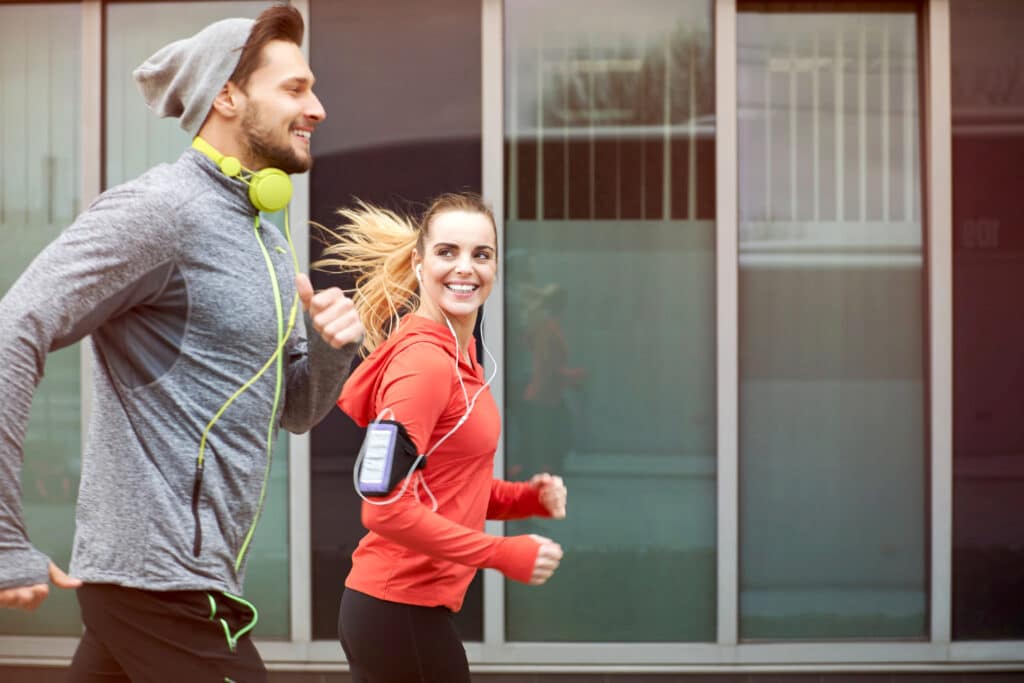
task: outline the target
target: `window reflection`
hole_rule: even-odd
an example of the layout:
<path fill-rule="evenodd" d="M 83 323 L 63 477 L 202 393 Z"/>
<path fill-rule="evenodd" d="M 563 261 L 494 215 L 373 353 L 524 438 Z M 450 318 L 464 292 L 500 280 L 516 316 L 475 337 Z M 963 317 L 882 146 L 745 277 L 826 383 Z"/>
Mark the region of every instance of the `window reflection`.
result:
<path fill-rule="evenodd" d="M 329 117 L 312 138 L 315 165 L 311 173 L 311 218 L 325 225 L 337 225 L 336 210 L 358 199 L 417 216 L 431 199 L 446 191 L 481 191 L 481 28 L 479 0 L 394 0 L 384 3 L 373 0 L 311 0 L 311 65 L 317 77 L 317 90 Z M 311 437 L 313 630 L 314 639 L 336 640 L 340 599 L 345 578 L 351 567 L 351 554 L 366 531 L 360 523 L 360 502 L 352 487 L 352 468 L 364 433 L 344 413 L 335 409 L 314 429 Z M 482 580 L 478 573 L 454 622 L 464 641 L 483 640 Z M 313 272 L 316 287 L 353 284 L 327 273 Z M 316 261 L 323 245 L 314 237 L 310 242 L 311 261 Z"/>
<path fill-rule="evenodd" d="M 78 4 L 50 4 L 42 5 L 0 5 L 0 232 L 6 243 L 0 254 L 0 294 L 5 293 L 34 257 L 70 223 L 81 207 L 79 168 L 80 87 L 79 72 L 81 21 Z M 22 486 L 25 519 L 33 544 L 66 569 L 70 560 L 75 503 L 80 470 L 80 347 L 76 345 L 47 356 L 45 375 L 35 394 L 25 440 Z M 37 612 L 29 614 L 7 609 L 0 610 L 0 633 L 22 635 L 80 635 L 81 629 L 77 603 L 72 592 L 55 590 Z"/>
<path fill-rule="evenodd" d="M 1020 61 L 1019 32 L 1024 23 L 1024 5 L 1014 0 L 985 0 L 981 2 L 955 0 L 951 5 L 953 137 L 954 289 L 954 361 L 953 638 L 962 640 L 1024 639 L 1024 528 L 1019 522 L 1024 489 L 1024 374 L 1020 359 L 1024 335 L 1018 295 L 1024 286 L 1024 222 L 1020 208 L 1020 161 L 1024 156 L 1024 64 Z"/>
<path fill-rule="evenodd" d="M 922 637 L 926 635 L 925 398 L 923 235 L 920 206 L 917 22 L 913 9 L 892 3 L 887 13 L 857 13 L 858 3 L 817 3 L 818 13 L 771 12 L 770 4 L 740 2 L 738 20 L 740 483 L 740 631 L 745 639 Z"/>
<path fill-rule="evenodd" d="M 557 3 L 517 0 L 506 4 L 506 251 L 505 466 L 508 479 L 526 479 L 540 471 L 564 474 L 571 490 L 571 513 L 566 521 L 533 520 L 506 524 L 508 533 L 539 533 L 559 541 L 567 551 L 558 574 L 540 590 L 507 582 L 507 638 L 518 641 L 650 641 L 713 640 L 715 636 L 715 551 L 714 146 L 711 2 L 646 0 L 636 3 L 583 0 Z"/>

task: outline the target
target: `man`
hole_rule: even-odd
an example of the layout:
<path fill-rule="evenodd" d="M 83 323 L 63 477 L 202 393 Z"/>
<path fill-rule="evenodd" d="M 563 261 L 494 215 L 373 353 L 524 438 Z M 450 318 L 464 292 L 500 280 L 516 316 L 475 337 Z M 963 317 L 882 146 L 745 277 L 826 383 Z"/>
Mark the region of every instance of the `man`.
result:
<path fill-rule="evenodd" d="M 61 588 L 76 588 L 86 628 L 72 663 L 71 681 L 265 681 L 265 669 L 248 635 L 256 619 L 255 608 L 240 597 L 249 543 L 263 505 L 273 437 L 279 425 L 295 433 L 309 430 L 334 404 L 363 331 L 351 302 L 337 288 L 314 293 L 306 275 L 296 275 L 290 242 L 271 226 L 261 225 L 252 188 L 270 167 L 297 174 L 311 167 L 310 136 L 326 114 L 312 90 L 314 78 L 300 50 L 304 23 L 293 7 L 268 8 L 256 21 L 229 18 L 160 50 L 134 73 L 148 104 L 160 116 L 175 116 L 197 143 L 171 165 L 159 165 L 133 181 L 107 191 L 37 257 L 0 303 L 0 606 L 32 610 L 46 598 L 49 580 Z M 94 349 L 94 410 L 83 459 L 70 578 L 30 544 L 22 517 L 19 484 L 23 441 L 33 393 L 42 374 L 47 353 L 91 335 Z M 298 299 L 316 330 L 306 342 Z"/>

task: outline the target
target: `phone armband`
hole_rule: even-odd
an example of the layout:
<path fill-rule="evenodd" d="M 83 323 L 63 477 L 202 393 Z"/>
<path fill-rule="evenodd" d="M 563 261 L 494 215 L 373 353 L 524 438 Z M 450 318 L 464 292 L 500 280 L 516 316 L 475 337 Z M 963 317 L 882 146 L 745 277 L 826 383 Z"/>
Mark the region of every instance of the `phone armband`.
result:
<path fill-rule="evenodd" d="M 365 436 L 359 452 L 358 462 L 360 466 L 357 480 L 359 491 L 366 497 L 382 497 L 387 495 L 398 483 L 415 469 L 423 469 L 426 464 L 426 458 L 421 458 L 417 464 L 418 455 L 417 450 L 401 422 L 390 420 L 378 420 L 370 423 L 367 427 Z"/>

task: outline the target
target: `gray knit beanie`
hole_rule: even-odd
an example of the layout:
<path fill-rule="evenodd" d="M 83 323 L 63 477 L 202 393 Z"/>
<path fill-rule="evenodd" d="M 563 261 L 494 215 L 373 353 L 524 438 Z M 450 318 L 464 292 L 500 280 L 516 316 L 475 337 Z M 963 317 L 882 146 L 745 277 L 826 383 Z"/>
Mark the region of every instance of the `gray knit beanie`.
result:
<path fill-rule="evenodd" d="M 242 49 L 255 22 L 251 19 L 233 18 L 219 21 L 206 27 L 192 37 L 173 42 L 160 49 L 134 71 L 133 75 L 149 108 L 160 117 L 178 117 L 182 128 L 193 138 L 198 132 L 212 107 L 213 101 L 228 80 L 239 62 Z"/>

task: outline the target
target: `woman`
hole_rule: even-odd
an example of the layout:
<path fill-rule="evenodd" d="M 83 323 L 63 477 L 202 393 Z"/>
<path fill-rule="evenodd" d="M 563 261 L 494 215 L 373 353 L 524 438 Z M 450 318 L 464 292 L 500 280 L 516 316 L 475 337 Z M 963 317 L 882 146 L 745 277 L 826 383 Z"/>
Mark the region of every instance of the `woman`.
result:
<path fill-rule="evenodd" d="M 477 357 L 472 333 L 478 312 L 491 291 L 497 272 L 497 237 L 493 215 L 478 196 L 452 193 L 435 199 L 416 228 L 393 213 L 367 206 L 341 212 L 348 222 L 319 265 L 359 273 L 354 300 L 366 331 L 364 346 L 370 354 L 346 382 L 338 405 L 363 427 L 385 413 L 404 426 L 418 453 L 426 456 L 426 467 L 397 484 L 387 497 L 363 502 L 361 519 L 368 532 L 354 553 L 339 614 L 339 636 L 356 683 L 403 681 L 457 683 L 470 680 L 466 655 L 452 621 L 477 568 L 493 567 L 512 579 L 538 586 L 550 578 L 563 555 L 559 544 L 539 536 L 494 537 L 483 533 L 485 519 L 515 519 L 533 516 L 565 517 L 566 490 L 561 478 L 544 473 L 518 484 L 492 479 L 493 459 L 500 430 L 500 417 Z"/>

